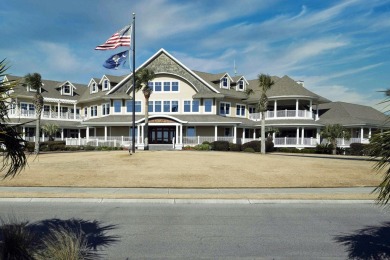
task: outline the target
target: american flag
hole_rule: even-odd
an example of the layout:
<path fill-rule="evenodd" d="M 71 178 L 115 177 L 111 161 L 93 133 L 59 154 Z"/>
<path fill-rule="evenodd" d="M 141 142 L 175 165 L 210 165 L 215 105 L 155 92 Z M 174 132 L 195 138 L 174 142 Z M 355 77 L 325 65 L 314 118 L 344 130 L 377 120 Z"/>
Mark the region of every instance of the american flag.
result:
<path fill-rule="evenodd" d="M 105 50 L 114 49 L 120 46 L 130 46 L 131 36 L 131 25 L 128 25 L 114 34 L 103 44 L 99 45 L 94 49 L 96 50 Z"/>

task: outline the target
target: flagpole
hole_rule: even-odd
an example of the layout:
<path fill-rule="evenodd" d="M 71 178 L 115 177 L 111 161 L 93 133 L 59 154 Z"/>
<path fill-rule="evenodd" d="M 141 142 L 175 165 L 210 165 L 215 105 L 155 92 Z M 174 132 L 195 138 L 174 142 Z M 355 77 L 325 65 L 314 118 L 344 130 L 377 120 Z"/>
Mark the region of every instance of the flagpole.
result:
<path fill-rule="evenodd" d="M 132 129 L 133 127 L 132 136 L 132 153 L 135 153 L 135 89 L 136 85 L 135 74 L 135 13 L 133 13 L 133 17 L 132 34 L 133 34 L 132 37 L 133 45 L 132 43 L 133 49 L 133 65 L 132 63 L 133 69 L 133 100 L 132 107 Z"/>

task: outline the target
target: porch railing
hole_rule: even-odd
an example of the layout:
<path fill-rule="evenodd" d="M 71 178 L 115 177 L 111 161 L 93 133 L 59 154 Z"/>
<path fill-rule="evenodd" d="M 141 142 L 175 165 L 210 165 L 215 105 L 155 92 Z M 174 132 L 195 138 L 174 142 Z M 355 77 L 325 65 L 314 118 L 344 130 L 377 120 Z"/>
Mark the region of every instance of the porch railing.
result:
<path fill-rule="evenodd" d="M 287 110 L 277 110 L 276 113 L 276 117 L 275 115 L 275 111 L 270 111 L 270 110 L 265 112 L 265 119 L 289 119 L 293 118 L 308 119 L 313 119 L 315 118 L 315 114 L 311 111 L 305 110 L 289 110 L 285 109 Z M 256 121 L 258 121 L 262 119 L 261 113 L 252 113 L 250 114 L 249 115 L 249 119 Z"/>
<path fill-rule="evenodd" d="M 42 111 L 41 118 L 48 119 L 59 120 L 57 119 L 66 120 L 81 120 L 82 118 L 80 114 L 76 114 L 69 112 L 63 112 L 57 113 L 59 112 Z M 28 110 L 22 109 L 18 110 L 14 109 L 10 109 L 9 117 L 13 118 L 17 117 L 28 118 L 36 118 L 35 110 Z"/>

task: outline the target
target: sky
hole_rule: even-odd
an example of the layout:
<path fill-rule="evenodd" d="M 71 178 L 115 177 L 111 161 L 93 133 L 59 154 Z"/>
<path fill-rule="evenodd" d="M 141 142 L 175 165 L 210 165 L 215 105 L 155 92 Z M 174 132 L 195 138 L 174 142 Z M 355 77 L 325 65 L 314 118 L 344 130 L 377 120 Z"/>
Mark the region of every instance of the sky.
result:
<path fill-rule="evenodd" d="M 0 5 L 0 59 L 6 58 L 10 66 L 8 73 L 17 76 L 38 72 L 45 79 L 87 84 L 92 77 L 100 78 L 104 75 L 126 75 L 130 69 L 109 70 L 103 67 L 104 61 L 114 54 L 123 51 L 124 47 L 108 51 L 96 51 L 95 47 L 105 42 L 110 36 L 133 20 L 132 12 L 136 14 L 135 25 L 136 68 L 143 63 L 162 47 L 190 69 L 213 73 L 227 72 L 231 75 L 243 75 L 248 79 L 255 79 L 260 72 L 281 77 L 287 75 L 295 80 L 303 80 L 306 88 L 328 99 L 372 106 L 382 111 L 384 106 L 379 104 L 384 98 L 383 90 L 390 88 L 390 0 L 293 0 L 212 0 L 82 0 L 55 1 L 51 0 L 1 0 Z"/>

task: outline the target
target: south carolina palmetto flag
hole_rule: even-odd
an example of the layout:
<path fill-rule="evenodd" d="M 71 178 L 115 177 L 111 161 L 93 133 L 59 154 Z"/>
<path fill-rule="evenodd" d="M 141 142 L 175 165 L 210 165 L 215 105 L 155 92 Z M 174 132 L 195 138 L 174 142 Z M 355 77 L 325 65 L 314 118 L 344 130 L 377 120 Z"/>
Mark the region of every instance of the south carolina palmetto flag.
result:
<path fill-rule="evenodd" d="M 131 34 L 132 26 L 128 25 L 123 28 L 111 36 L 104 44 L 99 45 L 94 49 L 97 50 L 107 50 L 114 49 L 121 46 L 130 46 L 131 42 Z"/>

